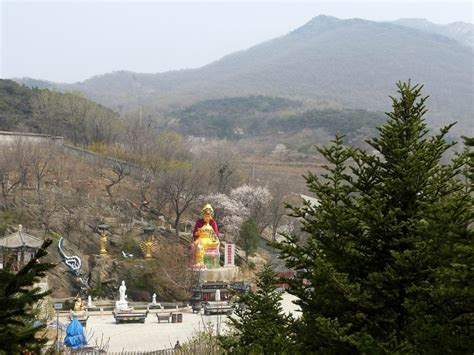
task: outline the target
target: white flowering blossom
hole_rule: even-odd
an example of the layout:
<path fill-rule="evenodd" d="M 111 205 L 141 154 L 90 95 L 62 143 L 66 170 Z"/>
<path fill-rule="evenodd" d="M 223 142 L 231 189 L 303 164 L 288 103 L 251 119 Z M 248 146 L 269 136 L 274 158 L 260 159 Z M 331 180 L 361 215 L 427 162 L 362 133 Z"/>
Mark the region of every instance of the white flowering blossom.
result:
<path fill-rule="evenodd" d="M 263 220 L 267 207 L 271 200 L 271 195 L 266 187 L 244 185 L 232 190 L 229 196 L 221 193 L 212 194 L 201 198 L 203 203 L 210 203 L 213 207 L 216 213 L 215 217 L 219 224 L 223 226 L 223 231 L 231 238 L 237 235 L 243 222 L 250 217 L 254 218 L 258 222 Z"/>
<path fill-rule="evenodd" d="M 209 195 L 202 198 L 202 203 L 210 203 L 213 207 L 216 213 L 215 218 L 220 221 L 225 217 L 231 215 L 236 215 L 244 217 L 249 215 L 249 209 L 247 208 L 239 201 L 234 200 L 227 195 L 220 193 Z"/>
<path fill-rule="evenodd" d="M 272 196 L 267 187 L 243 185 L 232 190 L 230 194 L 231 199 L 240 202 L 244 206 L 249 209 L 249 216 L 255 219 L 258 224 L 262 223 L 266 213 L 269 203 L 271 202 Z"/>
<path fill-rule="evenodd" d="M 226 234 L 227 241 L 233 241 L 235 236 L 237 236 L 239 232 L 239 230 L 241 226 L 245 219 L 238 215 L 227 215 L 222 219 L 222 223 L 224 227 L 224 231 Z"/>

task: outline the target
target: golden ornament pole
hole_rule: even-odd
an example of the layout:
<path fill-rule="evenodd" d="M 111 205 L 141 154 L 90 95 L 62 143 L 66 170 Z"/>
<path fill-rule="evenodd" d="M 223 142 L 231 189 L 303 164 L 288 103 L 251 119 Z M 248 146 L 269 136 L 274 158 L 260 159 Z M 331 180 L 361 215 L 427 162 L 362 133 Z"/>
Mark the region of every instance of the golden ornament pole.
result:
<path fill-rule="evenodd" d="M 108 241 L 107 235 L 107 231 L 109 227 L 107 224 L 100 224 L 98 227 L 98 228 L 100 232 L 100 240 L 99 238 L 100 246 L 100 250 L 99 252 L 100 256 L 106 256 L 107 254 L 106 245 L 107 247 L 107 239 Z"/>

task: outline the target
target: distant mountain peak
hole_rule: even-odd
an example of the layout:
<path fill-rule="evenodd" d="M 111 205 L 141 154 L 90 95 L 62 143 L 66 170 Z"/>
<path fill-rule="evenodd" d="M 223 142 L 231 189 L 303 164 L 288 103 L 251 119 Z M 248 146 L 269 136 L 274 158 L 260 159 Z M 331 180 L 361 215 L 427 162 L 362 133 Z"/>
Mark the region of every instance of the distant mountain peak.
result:
<path fill-rule="evenodd" d="M 339 26 L 343 23 L 343 21 L 335 17 L 324 15 L 318 15 L 312 19 L 302 26 L 291 32 L 297 34 L 310 33 L 327 31 Z"/>
<path fill-rule="evenodd" d="M 444 36 L 455 40 L 465 46 L 473 48 L 474 46 L 474 24 L 459 21 L 444 25 L 439 25 L 431 22 L 425 19 L 415 18 L 405 18 L 403 19 L 399 19 L 393 22 L 393 23 L 401 26 L 408 27 L 423 31 L 428 33 L 432 33 Z"/>
<path fill-rule="evenodd" d="M 423 24 L 421 23 L 429 24 L 433 24 L 432 22 L 425 18 L 400 18 L 400 19 L 393 21 L 397 23 L 400 22 L 410 23 L 414 23 Z"/>
<path fill-rule="evenodd" d="M 304 25 L 302 26 L 308 25 L 314 23 L 337 23 L 342 21 L 344 21 L 336 17 L 322 14 L 314 17 Z"/>
<path fill-rule="evenodd" d="M 332 16 L 324 15 L 318 15 L 312 19 L 302 26 L 291 32 L 293 34 L 312 34 L 321 33 L 350 25 L 359 24 L 377 23 L 372 21 L 357 18 L 347 19 L 340 19 Z"/>

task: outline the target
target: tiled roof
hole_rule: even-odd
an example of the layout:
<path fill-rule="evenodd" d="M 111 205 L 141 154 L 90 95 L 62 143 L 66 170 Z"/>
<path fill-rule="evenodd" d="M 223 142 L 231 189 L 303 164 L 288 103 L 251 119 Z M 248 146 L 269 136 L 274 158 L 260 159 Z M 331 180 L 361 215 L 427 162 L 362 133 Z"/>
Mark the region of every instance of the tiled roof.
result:
<path fill-rule="evenodd" d="M 21 225 L 20 226 L 17 232 L 4 237 L 0 238 L 0 247 L 13 248 L 25 247 L 25 246 L 39 249 L 44 241 L 38 238 L 28 234 L 23 231 Z"/>

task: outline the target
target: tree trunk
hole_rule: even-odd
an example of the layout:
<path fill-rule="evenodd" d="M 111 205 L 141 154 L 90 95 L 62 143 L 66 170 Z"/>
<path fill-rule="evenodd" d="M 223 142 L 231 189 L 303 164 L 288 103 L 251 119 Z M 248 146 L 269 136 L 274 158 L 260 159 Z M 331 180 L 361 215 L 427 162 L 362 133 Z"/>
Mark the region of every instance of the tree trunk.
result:
<path fill-rule="evenodd" d="M 177 213 L 176 216 L 175 222 L 174 223 L 175 233 L 176 237 L 179 237 L 179 226 L 181 215 L 181 213 Z"/>

